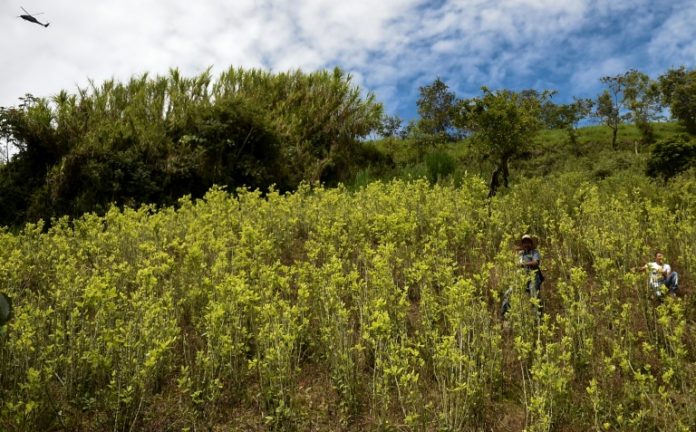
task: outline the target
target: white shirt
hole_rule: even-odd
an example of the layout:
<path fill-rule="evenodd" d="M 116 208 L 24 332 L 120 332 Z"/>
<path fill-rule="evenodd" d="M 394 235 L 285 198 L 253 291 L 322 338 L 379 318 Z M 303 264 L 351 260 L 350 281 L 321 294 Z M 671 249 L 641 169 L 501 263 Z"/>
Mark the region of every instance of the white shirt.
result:
<path fill-rule="evenodd" d="M 661 265 L 655 262 L 648 263 L 648 268 L 650 273 L 649 280 L 650 286 L 654 289 L 658 289 L 667 276 L 671 273 L 671 267 L 667 264 L 663 264 Z"/>

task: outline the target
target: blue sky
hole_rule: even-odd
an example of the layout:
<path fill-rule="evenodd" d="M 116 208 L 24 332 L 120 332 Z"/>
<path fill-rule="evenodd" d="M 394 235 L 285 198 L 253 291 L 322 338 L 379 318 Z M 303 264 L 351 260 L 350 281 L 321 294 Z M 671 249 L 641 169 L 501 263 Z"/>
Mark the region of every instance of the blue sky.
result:
<path fill-rule="evenodd" d="M 197 74 L 212 65 L 214 73 L 232 65 L 280 71 L 299 68 L 309 71 L 338 65 L 353 74 L 355 83 L 376 94 L 387 112 L 407 119 L 415 117 L 418 88 L 440 77 L 461 97 L 478 96 L 481 85 L 518 90 L 528 88 L 558 90 L 557 101 L 570 101 L 573 96 L 594 97 L 600 90 L 599 78 L 635 68 L 655 77 L 669 68 L 682 65 L 696 67 L 696 1 L 598 0 L 561 1 L 557 0 L 448 0 L 428 1 L 414 0 L 346 1 L 326 0 L 264 1 L 246 0 L 166 0 L 69 0 L 2 0 L 0 7 L 0 106 L 15 105 L 24 93 L 46 96 L 87 85 L 88 80 L 123 79 L 142 72 L 163 73 L 175 66 L 187 74 Z M 52 23 L 46 29 L 19 19 L 20 5 L 34 12 L 45 12 L 39 18 Z"/>

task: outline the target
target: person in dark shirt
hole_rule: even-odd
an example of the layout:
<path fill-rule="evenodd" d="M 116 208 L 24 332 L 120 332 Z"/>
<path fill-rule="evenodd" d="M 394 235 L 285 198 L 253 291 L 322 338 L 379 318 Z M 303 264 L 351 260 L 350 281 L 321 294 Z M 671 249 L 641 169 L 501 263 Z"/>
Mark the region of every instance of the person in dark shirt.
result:
<path fill-rule="evenodd" d="M 537 248 L 537 240 L 525 233 L 517 244 L 518 252 L 518 261 L 517 265 L 525 271 L 528 276 L 528 281 L 526 285 L 526 292 L 533 298 L 539 299 L 539 292 L 544 278 L 540 269 L 541 256 Z M 510 307 L 509 298 L 513 289 L 511 287 L 505 294 L 502 307 L 502 314 L 504 317 Z M 536 312 L 540 315 L 543 309 L 540 304 Z"/>

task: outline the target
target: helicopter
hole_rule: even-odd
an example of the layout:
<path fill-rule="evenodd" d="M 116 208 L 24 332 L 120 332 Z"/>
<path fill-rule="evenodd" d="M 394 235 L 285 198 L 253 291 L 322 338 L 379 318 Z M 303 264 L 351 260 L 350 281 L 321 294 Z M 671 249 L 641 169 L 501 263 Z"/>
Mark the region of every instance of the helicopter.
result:
<path fill-rule="evenodd" d="M 38 24 L 44 27 L 48 27 L 50 23 L 48 23 L 44 24 L 37 20 L 34 15 L 40 15 L 44 12 L 40 13 L 32 14 L 22 7 L 21 8 L 25 13 L 25 14 L 18 16 L 18 17 L 30 22 Z"/>

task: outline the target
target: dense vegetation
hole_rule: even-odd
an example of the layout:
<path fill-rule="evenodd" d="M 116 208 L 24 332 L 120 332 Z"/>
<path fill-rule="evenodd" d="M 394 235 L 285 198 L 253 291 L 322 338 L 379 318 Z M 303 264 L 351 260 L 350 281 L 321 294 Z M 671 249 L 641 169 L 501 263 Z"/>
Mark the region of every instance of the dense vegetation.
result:
<path fill-rule="evenodd" d="M 526 181 L 488 203 L 486 185 L 476 177 L 463 178 L 459 187 L 418 182 L 374 182 L 359 191 L 303 187 L 291 194 L 239 192 L 237 197 L 216 189 L 199 201 L 182 200 L 178 209 L 109 210 L 103 218 L 91 214 L 71 222 L 64 218 L 44 233 L 40 225 L 28 226 L 19 235 L 1 234 L 0 287 L 14 297 L 17 312 L 0 349 L 0 390 L 3 403 L 0 420 L 3 430 L 174 430 L 212 426 L 246 429 L 367 429 L 520 430 L 692 430 L 696 425 L 696 360 L 692 288 L 696 259 L 696 180 L 684 178 L 664 187 L 630 176 L 613 176 L 595 183 L 578 174 Z M 542 290 L 546 313 L 539 323 L 522 289 L 524 277 L 514 265 L 513 240 L 525 231 L 540 235 L 546 281 Z M 645 285 L 645 275 L 628 271 L 648 259 L 659 248 L 682 275 L 681 296 L 657 303 Z M 499 318 L 500 294 L 509 287 L 517 287 L 506 326 Z"/>
<path fill-rule="evenodd" d="M 381 105 L 354 86 L 342 71 L 276 74 L 231 69 L 213 82 L 210 76 L 138 78 L 124 84 L 110 82 L 49 100 L 27 96 L 20 106 L 0 109 L 0 137 L 20 150 L 0 168 L 0 223 L 10 227 L 0 229 L 0 290 L 14 299 L 15 316 L 0 333 L 0 430 L 372 430 L 687 431 L 696 429 L 696 348 L 693 287 L 696 266 L 696 148 L 691 127 L 694 73 L 681 67 L 653 81 L 636 71 L 603 79 L 608 89 L 596 99 L 553 104 L 553 92 L 484 90 L 479 97 L 460 99 L 439 79 L 421 90 L 419 119 L 402 128 L 399 118 L 381 115 Z M 515 265 L 514 243 L 524 232 L 539 236 L 544 274 L 542 319 L 523 288 L 526 276 Z M 681 276 L 679 295 L 659 302 L 646 286 L 646 275 L 630 271 L 650 259 L 658 249 Z M 500 316 L 501 294 L 512 287 L 512 309 L 504 321 Z M 655 122 L 660 107 L 669 105 L 678 122 Z M 577 127 L 590 114 L 603 122 L 598 127 Z M 365 141 L 377 129 L 383 138 Z"/>
<path fill-rule="evenodd" d="M 294 189 L 303 180 L 334 184 L 352 172 L 352 167 L 364 162 L 358 140 L 371 132 L 379 122 L 382 108 L 370 94 L 363 96 L 359 88 L 352 85 L 348 76 L 339 70 L 310 73 L 295 72 L 274 74 L 257 70 L 245 70 L 230 68 L 214 81 L 208 72 L 193 78 L 182 77 L 175 69 L 167 76 L 133 78 L 127 83 L 108 81 L 73 94 L 62 92 L 50 99 L 27 96 L 19 106 L 0 109 L 0 138 L 4 137 L 19 149 L 19 153 L 0 169 L 0 225 L 15 224 L 66 215 L 77 216 L 87 211 L 105 212 L 110 203 L 137 206 L 144 203 L 173 204 L 186 193 L 200 198 L 213 184 L 266 188 L 272 184 L 281 190 Z"/>
<path fill-rule="evenodd" d="M 628 122 L 640 133 L 633 141 L 645 153 L 658 139 L 654 126 L 668 107 L 685 132 L 693 134 L 696 115 L 696 70 L 671 69 L 655 80 L 636 70 L 600 79 L 607 89 L 595 99 L 577 99 L 564 105 L 553 102 L 554 91 L 523 90 L 519 92 L 482 88 L 482 96 L 464 99 L 458 97 L 440 78 L 419 90 L 418 118 L 404 127 L 399 117 L 382 115 L 382 107 L 371 93 L 365 93 L 351 83 L 350 76 L 337 69 L 333 71 L 275 73 L 231 68 L 214 79 L 209 72 L 187 79 L 173 69 L 168 76 L 140 76 L 122 84 L 112 80 L 71 93 L 64 91 L 48 99 L 26 95 L 17 107 L 0 107 L 0 143 L 5 144 L 4 164 L 0 164 L 0 225 L 20 226 L 26 222 L 46 221 L 65 215 L 78 216 L 90 210 L 102 215 L 111 203 L 136 207 L 141 204 L 173 205 L 184 194 L 199 198 L 214 184 L 234 189 L 241 186 L 266 191 L 272 186 L 281 191 L 292 191 L 303 181 L 327 184 L 364 184 L 368 176 L 382 178 L 393 176 L 397 155 L 414 146 L 417 155 L 396 170 L 398 175 L 416 171 L 418 166 L 426 163 L 432 181 L 456 169 L 454 162 L 443 156 L 442 144 L 457 142 L 468 155 L 458 166 L 485 166 L 491 197 L 514 177 L 509 168 L 534 153 L 534 140 L 543 129 L 566 133 L 563 147 L 574 156 L 580 155 L 578 125 L 594 118 L 611 131 L 611 150 L 621 150 L 622 130 Z M 667 178 L 693 165 L 691 138 L 687 137 L 676 146 L 663 145 L 649 169 L 651 175 Z M 366 141 L 377 133 L 392 144 L 391 150 Z M 687 151 L 675 164 L 667 154 L 677 150 Z M 608 143 L 595 140 L 595 149 Z"/>

